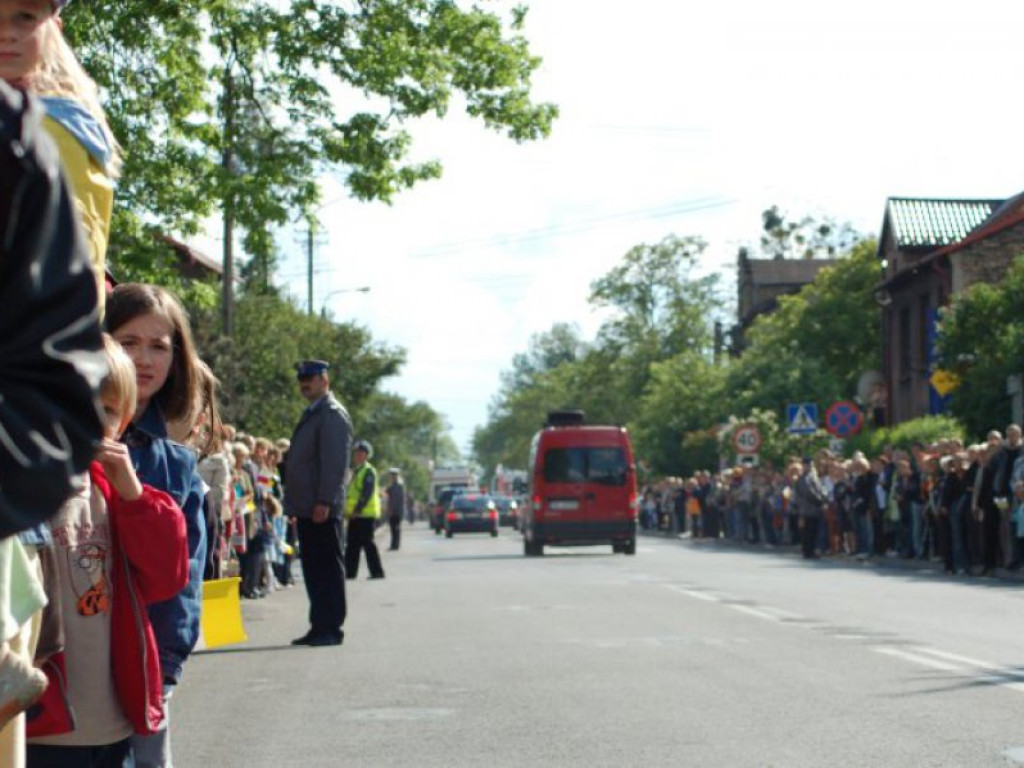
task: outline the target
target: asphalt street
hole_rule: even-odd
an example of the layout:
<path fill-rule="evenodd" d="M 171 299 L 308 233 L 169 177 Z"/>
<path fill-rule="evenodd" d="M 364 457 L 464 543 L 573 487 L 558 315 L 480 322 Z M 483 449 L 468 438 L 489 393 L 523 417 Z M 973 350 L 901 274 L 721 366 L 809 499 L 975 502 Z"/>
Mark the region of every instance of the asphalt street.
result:
<path fill-rule="evenodd" d="M 288 641 L 306 631 L 306 598 L 301 585 L 243 605 L 248 644 L 197 653 L 186 665 L 185 680 L 172 701 L 175 765 L 202 766 L 999 766 L 1024 764 L 1024 587 L 1008 581 L 946 578 L 927 566 L 895 568 L 840 561 L 804 562 L 792 554 L 662 538 L 642 538 L 636 556 L 613 555 L 610 548 L 550 549 L 543 558 L 524 558 L 518 535 L 436 537 L 420 524 L 407 529 L 400 553 L 383 552 L 387 579 L 349 581 L 349 613 L 343 647 L 293 648 Z"/>

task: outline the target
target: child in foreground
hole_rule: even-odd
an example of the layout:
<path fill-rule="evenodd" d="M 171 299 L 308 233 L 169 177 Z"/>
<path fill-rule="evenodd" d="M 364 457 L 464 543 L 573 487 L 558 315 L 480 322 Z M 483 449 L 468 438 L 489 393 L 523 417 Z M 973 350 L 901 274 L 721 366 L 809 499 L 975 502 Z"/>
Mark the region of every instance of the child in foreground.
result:
<path fill-rule="evenodd" d="M 136 411 L 136 371 L 129 357 L 110 336 L 103 335 L 109 373 L 100 390 L 106 429 L 84 492 L 72 497 L 50 523 L 57 552 L 58 583 L 46 585 L 51 594 L 59 594 L 66 637 L 62 663 L 67 672 L 66 698 L 56 690 L 48 690 L 36 719 L 49 723 L 73 723 L 73 729 L 41 734 L 36 729 L 29 741 L 27 763 L 30 768 L 86 768 L 134 765 L 130 735 L 153 733 L 163 721 L 162 678 L 156 642 L 145 606 L 175 596 L 188 583 L 189 567 L 185 518 L 170 495 L 139 482 L 126 445 L 117 441 Z"/>
<path fill-rule="evenodd" d="M 12 86 L 38 95 L 44 103 L 47 116 L 44 126 L 57 146 L 72 192 L 97 280 L 101 306 L 105 295 L 105 265 L 113 203 L 114 183 L 120 168 L 120 151 L 100 102 L 98 87 L 81 65 L 62 34 L 63 24 L 60 13 L 69 0 L 0 0 L 0 21 L 6 30 L 0 57 L 0 77 Z"/>

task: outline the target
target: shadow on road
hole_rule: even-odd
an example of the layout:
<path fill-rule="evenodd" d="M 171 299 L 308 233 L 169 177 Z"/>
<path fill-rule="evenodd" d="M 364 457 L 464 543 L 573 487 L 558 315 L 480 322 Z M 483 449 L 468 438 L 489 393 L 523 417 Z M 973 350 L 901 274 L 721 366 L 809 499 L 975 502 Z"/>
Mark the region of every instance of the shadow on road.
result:
<path fill-rule="evenodd" d="M 456 562 L 479 561 L 504 560 L 522 560 L 526 558 L 521 554 L 494 554 L 492 555 L 464 555 L 442 556 L 430 558 L 435 562 Z"/>
<path fill-rule="evenodd" d="M 824 556 L 811 560 L 802 558 L 797 548 L 791 546 L 765 547 L 754 544 L 740 544 L 726 540 L 678 539 L 681 543 L 703 552 L 740 552 L 777 560 L 775 568 L 811 568 L 823 570 L 855 570 L 883 577 L 917 580 L 939 581 L 995 589 L 1018 589 L 1024 579 L 1024 573 L 999 570 L 990 576 L 970 575 L 954 575 L 944 573 L 942 563 L 926 560 L 879 557 L 861 560 L 848 556 Z"/>
<path fill-rule="evenodd" d="M 504 560 L 541 561 L 549 559 L 580 558 L 615 558 L 619 556 L 610 552 L 546 552 L 542 557 L 529 558 L 521 554 L 468 555 L 438 556 L 431 559 L 435 562 L 458 562 Z"/>
<path fill-rule="evenodd" d="M 276 651 L 296 651 L 309 650 L 304 646 L 296 646 L 288 644 L 286 645 L 264 646 L 241 646 L 226 648 L 206 649 L 194 651 L 192 655 L 219 655 L 245 653 L 265 652 Z"/>

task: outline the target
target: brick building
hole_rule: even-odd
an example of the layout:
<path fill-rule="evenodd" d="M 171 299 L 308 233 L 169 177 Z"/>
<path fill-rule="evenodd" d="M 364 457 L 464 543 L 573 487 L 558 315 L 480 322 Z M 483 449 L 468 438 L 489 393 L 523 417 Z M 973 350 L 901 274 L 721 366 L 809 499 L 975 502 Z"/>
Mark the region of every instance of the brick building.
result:
<path fill-rule="evenodd" d="M 952 297 L 976 282 L 997 282 L 1005 273 L 1013 257 L 1024 252 L 1024 193 L 1008 200 L 971 200 L 888 198 L 878 250 L 884 278 L 875 296 L 882 308 L 883 371 L 887 389 L 888 423 L 894 424 L 931 413 L 941 412 L 944 403 L 929 381 L 934 369 L 934 340 L 939 308 L 945 306 Z"/>
<path fill-rule="evenodd" d="M 741 248 L 738 255 L 738 323 L 732 330 L 732 354 L 739 354 L 745 346 L 745 334 L 758 316 L 772 312 L 777 307 L 779 297 L 795 293 L 814 280 L 819 271 L 836 263 L 833 259 L 751 259 L 746 248 Z"/>

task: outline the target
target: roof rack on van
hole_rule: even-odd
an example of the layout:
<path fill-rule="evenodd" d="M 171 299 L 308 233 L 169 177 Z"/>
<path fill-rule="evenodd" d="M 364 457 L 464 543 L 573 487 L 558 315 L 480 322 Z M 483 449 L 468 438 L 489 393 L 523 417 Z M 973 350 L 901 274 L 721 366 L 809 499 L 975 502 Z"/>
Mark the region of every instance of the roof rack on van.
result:
<path fill-rule="evenodd" d="M 547 419 L 546 426 L 572 426 L 584 424 L 585 418 L 585 412 L 582 410 L 558 410 L 547 413 Z"/>

